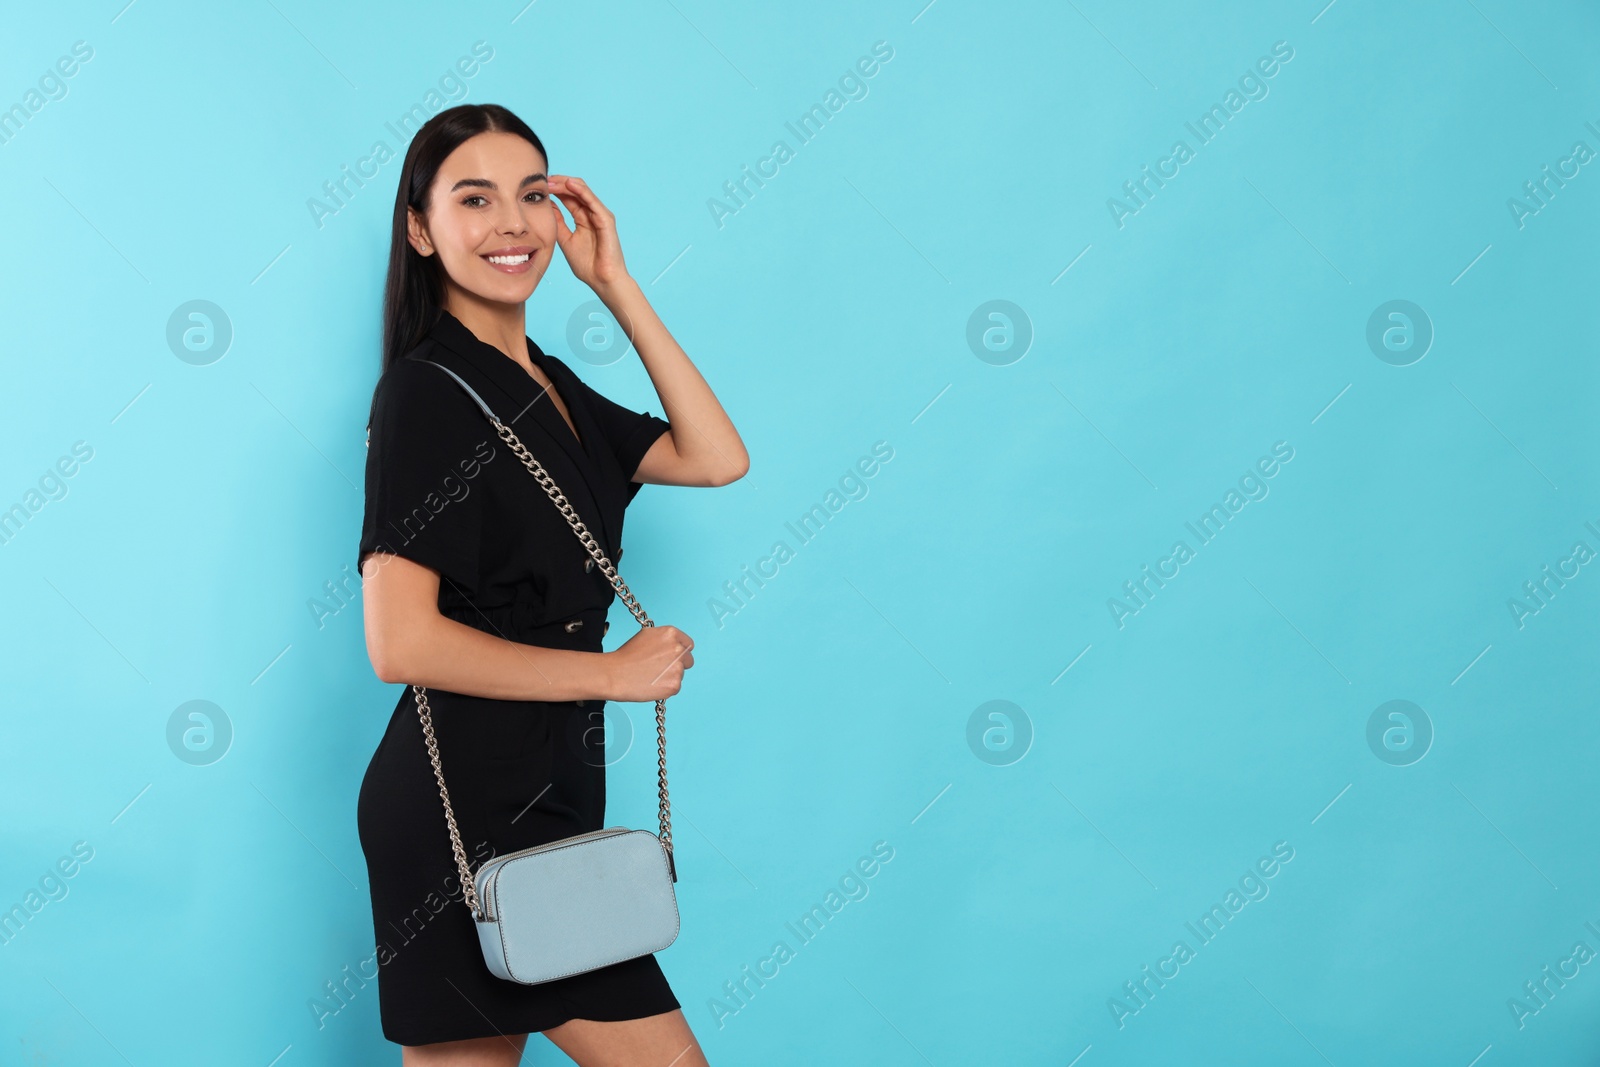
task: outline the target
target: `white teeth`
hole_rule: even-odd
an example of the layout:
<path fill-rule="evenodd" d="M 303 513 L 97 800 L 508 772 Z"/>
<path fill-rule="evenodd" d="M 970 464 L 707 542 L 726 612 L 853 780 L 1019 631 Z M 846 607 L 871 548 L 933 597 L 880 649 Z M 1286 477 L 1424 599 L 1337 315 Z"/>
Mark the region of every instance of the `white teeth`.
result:
<path fill-rule="evenodd" d="M 485 257 L 492 263 L 507 265 L 515 265 L 525 262 L 530 258 L 530 254 L 525 253 L 520 255 L 510 256 L 491 256 Z"/>

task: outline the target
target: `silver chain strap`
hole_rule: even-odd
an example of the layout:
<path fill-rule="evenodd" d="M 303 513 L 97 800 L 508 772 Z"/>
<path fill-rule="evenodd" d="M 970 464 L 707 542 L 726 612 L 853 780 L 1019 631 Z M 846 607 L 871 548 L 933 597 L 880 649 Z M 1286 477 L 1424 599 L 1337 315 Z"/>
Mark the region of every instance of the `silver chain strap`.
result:
<path fill-rule="evenodd" d="M 497 432 L 543 487 L 602 570 L 642 628 L 654 625 L 551 477 L 508 427 L 486 411 Z M 465 900 L 475 915 L 481 915 L 475 884 L 462 842 L 445 783 L 425 690 L 422 685 L 412 685 L 429 755 L 438 784 L 452 846 L 462 883 Z M 659 836 L 668 858 L 669 866 L 673 864 L 665 748 L 665 698 L 655 701 L 658 742 L 658 806 Z"/>

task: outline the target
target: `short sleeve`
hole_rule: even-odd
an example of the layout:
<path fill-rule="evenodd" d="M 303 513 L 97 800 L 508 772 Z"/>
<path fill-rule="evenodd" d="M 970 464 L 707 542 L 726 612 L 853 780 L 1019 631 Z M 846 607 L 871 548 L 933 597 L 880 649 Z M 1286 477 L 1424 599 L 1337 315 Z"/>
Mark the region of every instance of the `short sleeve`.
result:
<path fill-rule="evenodd" d="M 611 400 L 589 386 L 580 379 L 576 379 L 584 392 L 587 405 L 601 428 L 607 442 L 625 476 L 629 479 L 627 498 L 630 503 L 641 487 L 641 483 L 632 481 L 642 459 L 654 442 L 672 427 L 669 422 L 648 412 L 637 412 Z"/>
<path fill-rule="evenodd" d="M 475 404 L 441 369 L 403 358 L 386 370 L 374 392 L 367 446 L 364 513 L 357 565 L 372 551 L 392 553 L 434 569 L 467 594 L 477 587 L 484 508 L 488 491 L 480 475 L 483 462 L 493 458 L 494 431 Z"/>

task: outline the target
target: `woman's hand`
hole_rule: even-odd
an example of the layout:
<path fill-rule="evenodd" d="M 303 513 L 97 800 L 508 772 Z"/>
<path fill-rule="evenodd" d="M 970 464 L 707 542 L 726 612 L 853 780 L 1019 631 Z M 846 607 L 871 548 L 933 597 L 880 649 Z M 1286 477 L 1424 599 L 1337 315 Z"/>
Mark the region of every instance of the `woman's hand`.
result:
<path fill-rule="evenodd" d="M 653 625 L 643 628 L 614 652 L 604 654 L 609 662 L 609 692 L 606 699 L 628 702 L 653 702 L 679 693 L 685 669 L 693 665 L 693 640 L 674 626 Z"/>
<path fill-rule="evenodd" d="M 628 277 L 613 215 L 580 177 L 553 174 L 548 177 L 548 189 L 572 215 L 575 226 L 569 229 L 559 207 L 551 200 L 551 209 L 557 217 L 557 242 L 575 277 L 597 291 L 615 285 Z"/>

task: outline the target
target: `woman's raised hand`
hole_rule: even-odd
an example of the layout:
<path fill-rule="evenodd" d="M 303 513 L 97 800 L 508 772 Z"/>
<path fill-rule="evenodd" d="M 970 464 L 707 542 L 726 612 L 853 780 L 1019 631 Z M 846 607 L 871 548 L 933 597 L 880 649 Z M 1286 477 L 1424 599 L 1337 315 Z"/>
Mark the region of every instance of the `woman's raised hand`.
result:
<path fill-rule="evenodd" d="M 548 190 L 573 216 L 574 226 L 570 229 L 554 199 L 550 202 L 557 219 L 557 242 L 575 277 L 596 290 L 621 282 L 628 277 L 613 214 L 580 177 L 553 174 L 548 177 Z"/>

